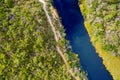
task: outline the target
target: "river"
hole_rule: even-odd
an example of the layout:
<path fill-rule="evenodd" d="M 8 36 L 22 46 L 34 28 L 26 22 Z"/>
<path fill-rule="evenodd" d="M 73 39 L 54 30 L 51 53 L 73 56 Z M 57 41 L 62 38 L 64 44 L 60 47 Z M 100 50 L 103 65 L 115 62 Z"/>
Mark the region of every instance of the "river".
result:
<path fill-rule="evenodd" d="M 92 45 L 90 41 L 89 35 L 88 34 L 84 26 L 84 20 L 82 16 L 78 5 L 78 1 L 76 0 L 54 0 L 53 4 L 56 8 L 58 11 L 60 18 L 61 16 L 62 23 L 66 31 L 66 40 L 67 38 L 70 42 L 71 47 L 72 46 L 73 51 L 79 55 L 80 60 L 80 64 L 84 70 L 85 71 L 86 71 L 88 75 L 88 79 L 91 80 L 112 80 L 112 76 L 110 74 L 106 69 L 102 62 L 102 60 L 98 55 L 95 50 L 95 49 Z"/>

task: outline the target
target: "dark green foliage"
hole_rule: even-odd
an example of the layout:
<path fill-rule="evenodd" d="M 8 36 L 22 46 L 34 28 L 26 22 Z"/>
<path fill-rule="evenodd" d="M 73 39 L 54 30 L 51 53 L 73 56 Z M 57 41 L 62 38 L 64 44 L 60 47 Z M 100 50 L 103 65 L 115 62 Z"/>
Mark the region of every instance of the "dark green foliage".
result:
<path fill-rule="evenodd" d="M 117 48 L 116 50 L 117 47 L 114 45 L 109 44 L 105 44 L 103 48 L 104 48 L 104 50 L 117 52 Z"/>
<path fill-rule="evenodd" d="M 51 29 L 51 27 L 47 21 L 46 15 L 45 14 L 42 8 L 43 8 L 41 2 L 40 4 L 39 0 L 19 0 L 21 1 L 15 0 L 3 0 L 1 1 L 0 2 L 0 80 L 48 80 L 72 80 L 71 76 L 68 73 L 65 65 L 62 59 L 56 50 L 56 45 L 60 45 L 61 49 L 66 50 L 65 55 L 69 57 L 66 57 L 66 58 L 70 64 L 70 67 L 71 69 L 77 66 L 78 67 L 79 61 L 77 57 L 72 51 L 69 51 L 64 47 L 69 44 L 67 42 L 64 38 L 60 40 L 60 43 L 56 43 L 56 41 L 54 39 L 54 35 Z M 48 1 L 49 6 L 50 8 L 50 4 Z M 79 71 L 78 69 L 78 74 L 80 74 Z"/>
<path fill-rule="evenodd" d="M 5 4 L 6 2 L 7 7 L 11 8 L 12 6 L 13 8 L 14 0 L 4 0 Z"/>

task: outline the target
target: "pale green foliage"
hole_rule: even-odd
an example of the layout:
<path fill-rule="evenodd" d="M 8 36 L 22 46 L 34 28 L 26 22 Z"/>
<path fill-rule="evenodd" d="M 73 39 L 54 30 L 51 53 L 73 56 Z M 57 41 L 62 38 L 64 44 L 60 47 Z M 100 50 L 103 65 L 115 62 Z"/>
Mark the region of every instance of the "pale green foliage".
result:
<path fill-rule="evenodd" d="M 92 44 L 93 44 L 96 49 L 96 51 L 103 60 L 103 63 L 108 71 L 110 72 L 113 77 L 113 80 L 120 80 L 120 0 L 78 0 L 81 2 L 80 6 L 82 13 L 84 17 L 85 23 L 84 23 L 87 30 L 90 36 Z M 97 7 L 95 3 L 95 2 L 97 2 Z M 84 5 L 85 7 L 81 6 Z M 87 12 L 87 14 L 84 13 Z M 96 7 L 91 7 L 94 6 Z"/>
<path fill-rule="evenodd" d="M 99 0 L 85 0 L 80 2 L 82 3 L 81 6 L 83 7 L 81 7 L 83 15 L 85 16 L 85 21 L 87 21 L 90 25 L 92 28 L 92 33 L 90 35 L 91 37 L 95 37 L 96 39 L 97 40 L 102 41 L 106 46 L 111 45 L 116 47 L 109 47 L 109 48 L 113 48 L 109 50 L 108 47 L 106 48 L 104 48 L 104 49 L 113 53 L 114 55 L 119 56 L 120 56 L 119 48 L 120 44 L 119 46 L 120 40 L 120 16 L 119 18 L 120 14 L 120 5 L 119 7 L 120 3 L 119 0 L 103 0 L 105 1 Z M 87 13 L 87 14 L 84 13 L 88 12 Z"/>

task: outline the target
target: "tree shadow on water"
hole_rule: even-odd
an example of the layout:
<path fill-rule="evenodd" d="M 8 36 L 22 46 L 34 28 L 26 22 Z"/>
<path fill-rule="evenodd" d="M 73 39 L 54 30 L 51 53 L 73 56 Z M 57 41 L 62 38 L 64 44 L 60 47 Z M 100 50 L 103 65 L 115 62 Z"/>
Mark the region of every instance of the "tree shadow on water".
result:
<path fill-rule="evenodd" d="M 64 25 L 66 32 L 66 33 L 70 34 L 74 31 L 72 30 L 76 30 L 76 28 L 78 28 L 78 31 L 79 29 L 81 33 L 80 36 L 84 36 L 87 32 L 85 28 L 84 27 L 84 23 L 83 25 L 84 21 L 84 20 L 81 13 L 80 12 L 79 6 L 78 5 L 78 1 L 76 0 L 64 0 L 58 1 L 60 0 L 54 0 L 53 5 L 57 8 L 59 16 L 61 17 L 62 23 Z M 80 27 L 76 27 L 77 26 L 78 26 Z"/>
<path fill-rule="evenodd" d="M 54 5 L 58 11 L 59 16 L 61 17 L 62 23 L 63 24 L 66 31 L 65 30 L 66 34 L 66 39 L 68 39 L 69 40 L 71 45 L 72 45 L 72 48 L 75 53 L 78 53 L 80 60 L 80 62 L 84 70 L 87 70 L 88 74 L 88 76 L 89 80 L 112 80 L 112 78 L 108 71 L 107 71 L 105 67 L 102 63 L 102 59 L 100 58 L 96 52 L 95 48 L 92 45 L 90 41 L 89 35 L 88 34 L 84 26 L 84 20 L 79 8 L 78 3 L 78 1 L 76 0 L 54 0 L 53 6 Z"/>

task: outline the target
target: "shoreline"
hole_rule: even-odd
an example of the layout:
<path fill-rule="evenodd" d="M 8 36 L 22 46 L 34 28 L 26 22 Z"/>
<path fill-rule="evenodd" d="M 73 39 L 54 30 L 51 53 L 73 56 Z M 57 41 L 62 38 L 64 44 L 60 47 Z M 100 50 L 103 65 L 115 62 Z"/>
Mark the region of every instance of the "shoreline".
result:
<path fill-rule="evenodd" d="M 106 51 L 102 49 L 103 43 L 101 41 L 97 42 L 95 42 L 95 37 L 90 37 L 93 47 L 94 46 L 99 57 L 101 57 L 102 61 L 103 59 L 103 64 L 106 68 L 107 71 L 108 69 L 108 73 L 109 71 L 114 80 L 120 80 L 119 75 L 120 77 L 120 72 L 119 74 L 120 68 L 119 69 L 120 65 L 119 61 L 120 63 L 120 58 L 113 55 Z M 87 27 L 91 27 L 89 26 L 91 25 L 86 22 L 84 23 L 86 29 L 87 29 L 89 35 L 90 35 L 92 28 L 91 29 Z M 85 24 L 87 23 L 88 25 Z"/>
<path fill-rule="evenodd" d="M 120 69 L 119 66 L 120 68 L 120 57 L 115 56 L 113 55 L 109 52 L 103 49 L 103 46 L 104 44 L 102 40 L 95 41 L 96 37 L 95 36 L 91 36 L 92 32 L 93 29 L 91 25 L 87 20 L 88 19 L 85 19 L 88 14 L 86 13 L 84 13 L 84 9 L 83 9 L 84 7 L 87 11 L 88 8 L 86 6 L 88 5 L 84 4 L 84 1 L 81 5 L 79 2 L 79 6 L 83 16 L 84 16 L 85 22 L 84 23 L 85 27 L 87 30 L 91 40 L 93 46 L 95 47 L 96 51 L 101 58 L 102 58 L 103 62 L 103 63 L 108 71 L 109 71 L 113 78 L 113 80 L 120 80 L 120 71 L 119 73 Z"/>

